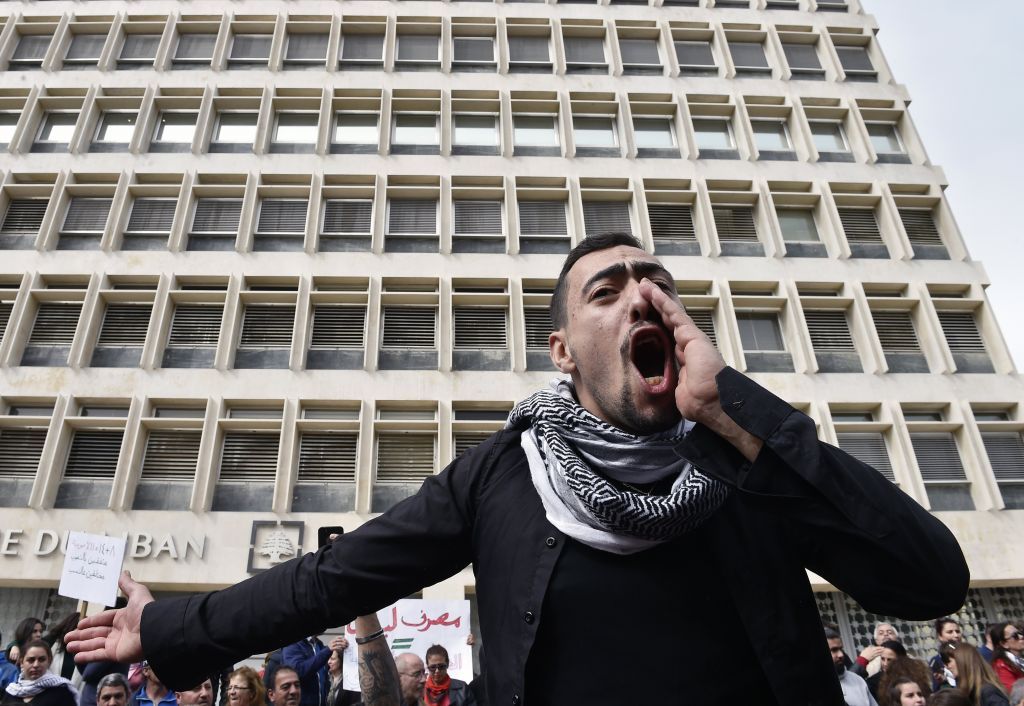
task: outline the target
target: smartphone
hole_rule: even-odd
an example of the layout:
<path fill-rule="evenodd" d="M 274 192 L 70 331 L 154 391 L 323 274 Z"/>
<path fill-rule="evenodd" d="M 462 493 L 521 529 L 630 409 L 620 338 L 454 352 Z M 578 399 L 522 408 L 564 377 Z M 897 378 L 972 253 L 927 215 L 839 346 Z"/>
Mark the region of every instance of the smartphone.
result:
<path fill-rule="evenodd" d="M 318 547 L 323 547 L 331 541 L 330 536 L 333 534 L 340 535 L 344 533 L 344 528 L 340 526 L 323 526 L 318 528 Z"/>

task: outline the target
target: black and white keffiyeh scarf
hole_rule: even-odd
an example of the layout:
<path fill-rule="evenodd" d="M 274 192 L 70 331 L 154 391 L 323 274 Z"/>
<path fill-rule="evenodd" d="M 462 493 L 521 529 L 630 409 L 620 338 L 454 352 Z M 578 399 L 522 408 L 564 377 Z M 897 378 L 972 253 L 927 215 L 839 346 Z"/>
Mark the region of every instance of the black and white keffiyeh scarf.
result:
<path fill-rule="evenodd" d="M 703 473 L 675 452 L 675 447 L 695 424 L 684 419 L 668 431 L 646 436 L 632 435 L 604 422 L 578 404 L 571 381 L 555 379 L 548 388 L 539 391 L 514 406 L 505 428 L 522 430 L 521 443 L 528 460 L 533 483 L 539 494 L 549 521 L 563 533 L 591 547 L 619 554 L 633 554 L 693 530 L 718 509 L 728 496 L 728 487 Z M 668 495 L 651 495 L 618 488 L 608 478 L 631 485 L 648 484 L 675 477 Z"/>
<path fill-rule="evenodd" d="M 78 693 L 70 680 L 48 672 L 37 679 L 33 680 L 22 678 L 7 685 L 6 692 L 12 696 L 18 698 L 34 697 L 46 689 L 62 686 L 67 687 L 78 702 Z"/>

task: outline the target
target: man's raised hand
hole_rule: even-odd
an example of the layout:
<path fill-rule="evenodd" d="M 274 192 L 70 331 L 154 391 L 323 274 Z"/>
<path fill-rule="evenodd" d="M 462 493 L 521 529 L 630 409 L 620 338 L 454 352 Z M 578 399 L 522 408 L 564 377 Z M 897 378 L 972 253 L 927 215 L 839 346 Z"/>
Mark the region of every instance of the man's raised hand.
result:
<path fill-rule="evenodd" d="M 141 661 L 143 657 L 141 638 L 141 620 L 143 608 L 155 599 L 147 587 L 133 580 L 129 572 L 123 571 L 119 579 L 119 586 L 128 599 L 127 607 L 115 610 L 110 610 L 85 618 L 79 622 L 77 629 L 66 635 L 67 650 L 75 654 L 75 663 L 82 664 L 97 661 L 111 661 L 130 663 Z"/>
<path fill-rule="evenodd" d="M 663 323 L 671 331 L 675 345 L 674 353 L 679 367 L 679 378 L 675 395 L 676 406 L 684 417 L 704 425 L 734 445 L 748 460 L 754 461 L 763 443 L 740 427 L 722 410 L 715 376 L 725 367 L 724 359 L 709 339 L 686 313 L 682 305 L 645 277 L 640 284 L 640 291 L 660 315 Z"/>

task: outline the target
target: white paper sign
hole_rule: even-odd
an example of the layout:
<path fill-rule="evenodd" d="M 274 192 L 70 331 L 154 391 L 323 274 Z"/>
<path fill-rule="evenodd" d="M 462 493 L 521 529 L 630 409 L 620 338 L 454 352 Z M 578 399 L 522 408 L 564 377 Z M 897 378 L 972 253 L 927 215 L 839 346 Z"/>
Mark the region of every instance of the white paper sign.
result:
<path fill-rule="evenodd" d="M 58 595 L 111 606 L 115 603 L 118 589 L 118 579 L 121 572 L 125 550 L 125 539 L 120 537 L 110 537 L 73 531 L 68 534 L 66 552 L 58 591 Z"/>
<path fill-rule="evenodd" d="M 378 617 L 393 655 L 411 652 L 424 659 L 428 648 L 435 644 L 444 646 L 449 654 L 449 676 L 467 682 L 472 681 L 472 648 L 465 643 L 470 631 L 470 606 L 468 600 L 439 600 L 405 599 L 378 613 Z M 351 623 L 344 631 L 349 644 L 343 655 L 343 689 L 359 692 L 357 652 L 354 627 Z"/>

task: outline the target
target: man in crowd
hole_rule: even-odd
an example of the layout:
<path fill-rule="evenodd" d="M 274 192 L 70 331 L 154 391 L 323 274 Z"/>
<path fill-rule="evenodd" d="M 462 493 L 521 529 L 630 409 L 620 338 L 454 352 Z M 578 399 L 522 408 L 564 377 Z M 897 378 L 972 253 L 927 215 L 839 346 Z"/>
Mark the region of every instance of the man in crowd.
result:
<path fill-rule="evenodd" d="M 213 687 L 211 679 L 206 679 L 194 688 L 175 692 L 175 696 L 179 706 L 211 706 L 213 695 Z"/>
<path fill-rule="evenodd" d="M 476 702 L 466 682 L 451 677 L 448 673 L 448 669 L 450 661 L 448 652 L 443 646 L 434 644 L 426 651 L 426 668 L 428 675 L 424 689 L 424 702 L 429 706 L 436 704 L 447 704 L 451 706 L 475 706 Z"/>
<path fill-rule="evenodd" d="M 143 661 L 141 668 L 144 680 L 141 686 L 132 698 L 132 706 L 177 706 L 175 696 L 158 677 L 148 661 Z"/>
<path fill-rule="evenodd" d="M 530 706 L 566 704 L 670 703 L 683 683 L 693 703 L 842 704 L 842 694 L 826 649 L 806 570 L 819 574 L 875 613 L 917 620 L 960 609 L 970 577 L 961 551 L 949 530 L 875 470 L 818 439 L 814 421 L 725 363 L 716 348 L 683 310 L 672 275 L 628 234 L 588 236 L 571 251 L 558 278 L 551 302 L 550 358 L 566 378 L 518 403 L 505 428 L 425 482 L 417 494 L 327 546 L 213 594 L 155 602 L 147 589 L 124 574 L 120 583 L 130 602 L 123 611 L 86 618 L 68 639 L 79 660 L 148 658 L 175 683 L 195 683 L 203 670 L 349 621 L 450 576 L 472 562 L 486 648 L 487 697 L 491 703 Z M 630 669 L 607 670 L 595 679 L 592 647 L 607 643 L 607 620 L 629 615 L 629 643 L 644 646 L 645 678 Z"/>
<path fill-rule="evenodd" d="M 96 698 L 97 706 L 127 706 L 131 696 L 127 678 L 121 673 L 113 672 L 101 678 L 97 685 Z"/>
<path fill-rule="evenodd" d="M 316 636 L 293 642 L 282 649 L 281 662 L 293 668 L 299 676 L 302 694 L 300 706 L 326 706 L 330 680 L 328 674 L 327 663 L 333 650 L 343 651 L 348 644 L 344 637 L 338 636 L 332 639 L 329 647 L 324 645 Z"/>
<path fill-rule="evenodd" d="M 881 622 L 876 625 L 873 635 L 874 642 L 863 649 L 857 657 L 850 669 L 856 674 L 866 679 L 881 670 L 881 664 L 882 644 L 887 641 L 898 641 L 899 637 L 897 632 L 891 624 L 886 622 Z"/>
<path fill-rule="evenodd" d="M 845 667 L 846 658 L 843 648 L 841 636 L 834 630 L 825 627 L 825 636 L 830 652 L 835 671 L 838 676 L 844 699 L 847 706 L 877 706 L 877 702 L 872 696 L 865 680 Z"/>
<path fill-rule="evenodd" d="M 285 664 L 281 664 L 269 670 L 265 677 L 265 681 L 268 685 L 267 694 L 268 699 L 273 706 L 299 706 L 301 702 L 301 687 L 300 678 L 295 669 Z"/>
<path fill-rule="evenodd" d="M 401 706 L 415 706 L 420 703 L 420 699 L 426 682 L 426 670 L 423 661 L 416 655 L 412 653 L 402 653 L 395 658 L 395 665 L 398 670 L 401 699 Z"/>

